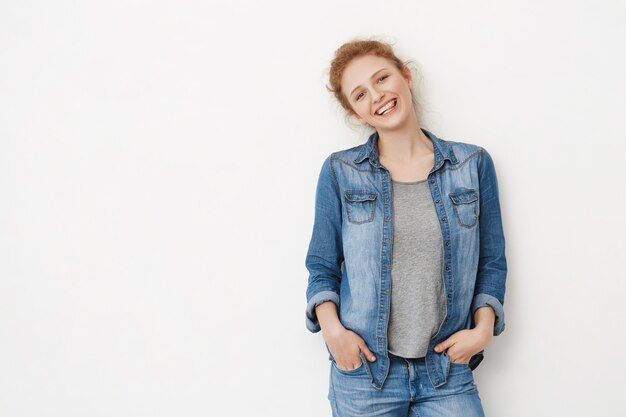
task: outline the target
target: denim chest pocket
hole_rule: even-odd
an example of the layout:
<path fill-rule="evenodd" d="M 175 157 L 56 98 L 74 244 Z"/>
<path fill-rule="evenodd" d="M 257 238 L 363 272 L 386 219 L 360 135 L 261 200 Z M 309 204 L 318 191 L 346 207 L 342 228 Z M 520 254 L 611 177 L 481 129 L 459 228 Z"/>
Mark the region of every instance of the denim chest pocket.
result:
<path fill-rule="evenodd" d="M 360 224 L 374 221 L 375 207 L 375 203 L 378 193 L 376 192 L 364 190 L 346 190 L 344 194 L 345 198 L 345 203 L 347 214 L 347 218 L 350 223 Z"/>
<path fill-rule="evenodd" d="M 478 220 L 479 210 L 478 192 L 474 189 L 464 189 L 464 190 L 451 193 L 448 194 L 453 204 L 455 214 L 458 221 L 462 226 L 469 228 L 475 226 Z"/>

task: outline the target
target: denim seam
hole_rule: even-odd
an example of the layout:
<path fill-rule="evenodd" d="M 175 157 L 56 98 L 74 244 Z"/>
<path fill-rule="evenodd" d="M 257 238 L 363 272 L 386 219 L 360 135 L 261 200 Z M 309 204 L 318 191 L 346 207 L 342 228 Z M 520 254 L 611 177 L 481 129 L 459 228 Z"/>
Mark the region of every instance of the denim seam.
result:
<path fill-rule="evenodd" d="M 359 372 L 363 366 L 364 368 L 364 364 L 363 363 L 356 367 L 356 368 L 348 370 L 342 369 L 337 366 L 336 362 L 333 361 L 333 365 L 336 369 L 339 372 L 346 375 L 353 375 L 357 373 L 358 370 Z"/>
<path fill-rule="evenodd" d="M 368 200 L 365 202 L 359 202 L 365 204 L 369 204 L 371 207 L 371 212 L 366 220 L 355 220 L 351 219 L 349 207 L 355 203 L 355 202 L 347 199 L 345 193 L 354 192 L 358 190 L 346 190 L 344 193 L 344 198 L 346 209 L 347 218 L 350 223 L 356 224 L 371 223 L 374 219 L 376 206 L 375 202 L 378 196 L 377 192 L 366 191 L 375 194 L 375 198 L 372 200 Z"/>
<path fill-rule="evenodd" d="M 338 193 L 339 195 L 339 186 L 338 181 L 336 177 L 336 172 L 333 165 L 332 161 L 337 158 L 333 156 L 335 154 L 331 154 L 330 159 L 330 168 L 333 175 L 332 176 L 333 181 L 336 188 L 337 195 Z"/>
<path fill-rule="evenodd" d="M 444 172 L 448 170 L 456 170 L 460 168 L 471 159 L 477 155 L 481 155 L 481 151 L 477 151 L 467 156 L 467 158 L 460 162 L 452 166 L 443 166 L 436 172 Z"/>
<path fill-rule="evenodd" d="M 466 228 L 470 229 L 474 227 L 478 222 L 478 216 L 476 213 L 476 207 L 478 203 L 478 201 L 474 201 L 470 203 L 468 203 L 472 205 L 473 211 L 475 217 L 475 221 L 472 224 L 468 225 L 463 222 L 460 215 L 458 211 L 457 204 L 453 204 L 455 214 L 460 225 Z"/>
<path fill-rule="evenodd" d="M 336 398 L 332 373 L 332 369 L 331 371 L 330 380 L 331 392 L 331 399 L 332 397 L 331 403 L 331 407 L 333 412 L 333 416 L 337 414 L 338 416 L 338 412 Z"/>
<path fill-rule="evenodd" d="M 480 157 L 479 161 L 478 170 L 479 174 L 480 174 L 482 167 L 482 163 L 484 158 L 483 157 L 483 152 L 484 150 L 481 146 L 479 152 L 480 153 Z"/>
<path fill-rule="evenodd" d="M 352 163 L 344 160 L 339 157 L 335 156 L 332 158 L 347 165 L 356 170 L 360 172 L 369 172 L 378 173 L 378 170 L 370 169 L 361 169 L 356 166 Z"/>

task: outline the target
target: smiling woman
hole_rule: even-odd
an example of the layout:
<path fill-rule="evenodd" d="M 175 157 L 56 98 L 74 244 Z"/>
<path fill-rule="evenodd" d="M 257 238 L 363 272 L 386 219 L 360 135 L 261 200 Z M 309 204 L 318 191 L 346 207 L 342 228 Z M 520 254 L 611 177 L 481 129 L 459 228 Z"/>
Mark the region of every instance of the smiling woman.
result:
<path fill-rule="evenodd" d="M 306 325 L 311 332 L 322 332 L 331 363 L 328 398 L 335 416 L 377 415 L 394 416 L 484 416 L 472 371 L 482 360 L 485 347 L 504 330 L 504 297 L 507 268 L 495 166 L 489 153 L 479 145 L 442 139 L 420 126 L 410 69 L 395 54 L 391 46 L 377 40 L 355 40 L 339 47 L 331 64 L 329 88 L 348 115 L 375 129 L 364 144 L 332 153 L 323 162 L 317 184 L 314 226 L 306 258 L 309 275 L 307 290 Z"/>
<path fill-rule="evenodd" d="M 356 87 L 347 87 L 351 92 L 348 96 L 348 100 L 352 113 L 362 123 L 374 122 L 372 118 L 389 119 L 392 114 L 401 113 L 396 111 L 398 101 L 409 104 L 399 108 L 405 112 L 413 111 L 411 89 L 413 85 L 412 79 L 407 68 L 398 69 L 389 64 L 386 58 L 366 55 L 354 59 L 344 71 L 341 78 L 342 85 L 351 86 L 360 82 Z M 361 74 L 372 70 L 376 71 L 366 80 L 361 80 Z M 399 114 L 394 120 L 400 120 L 403 114 Z"/>

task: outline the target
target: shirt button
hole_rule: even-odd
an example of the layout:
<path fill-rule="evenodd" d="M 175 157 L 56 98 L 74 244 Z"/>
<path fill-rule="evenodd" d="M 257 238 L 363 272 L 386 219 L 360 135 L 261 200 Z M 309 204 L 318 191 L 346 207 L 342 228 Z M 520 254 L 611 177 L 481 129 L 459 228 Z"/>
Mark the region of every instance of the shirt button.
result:
<path fill-rule="evenodd" d="M 449 241 L 445 241 L 445 245 L 446 247 L 449 246 Z"/>
<path fill-rule="evenodd" d="M 435 181 L 436 180 L 432 179 L 431 178 L 430 183 L 434 183 Z"/>
<path fill-rule="evenodd" d="M 447 221 L 446 217 L 443 217 L 441 220 L 445 222 L 446 221 Z"/>
<path fill-rule="evenodd" d="M 440 203 L 440 201 L 438 198 L 435 202 L 436 204 Z"/>
<path fill-rule="evenodd" d="M 451 299 L 452 298 L 452 294 L 450 293 L 448 293 L 448 299 Z"/>
<path fill-rule="evenodd" d="M 450 271 L 450 267 L 448 266 L 446 266 L 445 269 L 446 271 Z"/>

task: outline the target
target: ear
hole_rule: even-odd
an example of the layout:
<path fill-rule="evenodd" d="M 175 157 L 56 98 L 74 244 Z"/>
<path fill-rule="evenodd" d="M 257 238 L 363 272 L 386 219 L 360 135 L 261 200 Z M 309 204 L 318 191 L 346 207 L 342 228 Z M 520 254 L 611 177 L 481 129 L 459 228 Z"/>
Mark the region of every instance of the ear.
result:
<path fill-rule="evenodd" d="M 404 65 L 403 70 L 403 75 L 407 81 L 410 89 L 411 88 L 412 90 L 413 86 L 413 81 L 411 73 L 408 67 Z"/>

